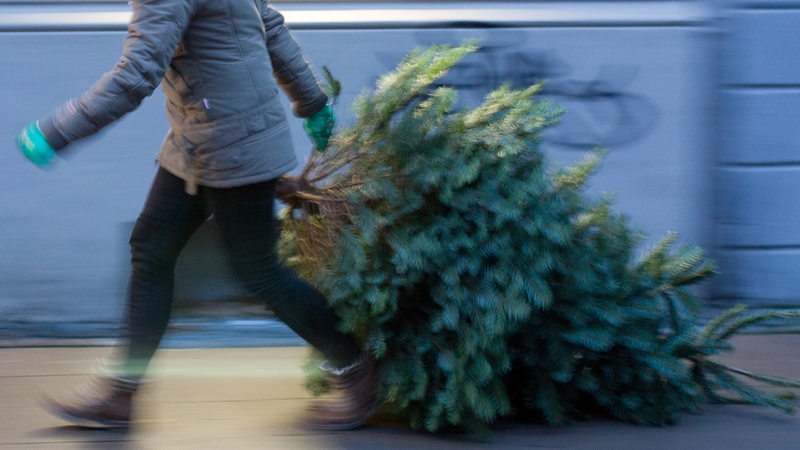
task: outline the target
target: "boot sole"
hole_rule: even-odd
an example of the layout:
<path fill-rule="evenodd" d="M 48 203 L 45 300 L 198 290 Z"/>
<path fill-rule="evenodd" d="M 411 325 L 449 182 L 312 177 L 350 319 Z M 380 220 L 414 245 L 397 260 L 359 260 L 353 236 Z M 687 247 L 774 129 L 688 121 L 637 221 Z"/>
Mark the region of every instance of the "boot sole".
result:
<path fill-rule="evenodd" d="M 316 422 L 312 419 L 309 423 L 310 428 L 317 431 L 347 431 L 356 429 L 364 425 L 375 414 L 382 404 L 383 402 L 377 399 L 366 408 L 366 412 L 358 418 L 348 422 L 327 423 L 325 422 Z"/>
<path fill-rule="evenodd" d="M 97 418 L 98 419 L 92 419 L 73 414 L 56 401 L 47 397 L 42 397 L 39 402 L 41 406 L 51 414 L 72 424 L 84 428 L 115 430 L 126 430 L 132 425 L 133 421 L 122 421 L 118 420 Z"/>

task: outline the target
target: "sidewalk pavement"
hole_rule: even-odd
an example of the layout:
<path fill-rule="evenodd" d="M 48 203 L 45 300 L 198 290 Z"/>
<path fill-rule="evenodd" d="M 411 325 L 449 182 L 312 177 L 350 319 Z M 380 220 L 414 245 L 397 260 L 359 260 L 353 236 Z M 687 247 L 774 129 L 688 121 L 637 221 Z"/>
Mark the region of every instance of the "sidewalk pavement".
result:
<path fill-rule="evenodd" d="M 534 448 L 571 449 L 689 449 L 713 450 L 750 449 L 800 449 L 800 417 L 750 406 L 711 405 L 702 414 L 684 416 L 678 425 L 667 427 L 642 427 L 601 419 L 556 428 L 504 420 L 495 425 L 493 434 L 487 442 L 478 442 L 454 431 L 433 435 L 412 430 L 381 415 L 360 430 L 345 432 L 318 432 L 305 428 L 303 418 L 312 398 L 303 388 L 302 366 L 307 350 L 301 346 L 273 347 L 203 348 L 174 348 L 161 350 L 153 364 L 152 382 L 138 399 L 140 422 L 127 433 L 75 428 L 47 414 L 36 402 L 41 394 L 69 391 L 86 380 L 98 357 L 110 355 L 109 347 L 21 347 L 0 349 L 0 449 L 409 449 L 511 449 Z M 800 334 L 757 334 L 735 338 L 736 351 L 719 360 L 760 373 L 800 378 Z"/>

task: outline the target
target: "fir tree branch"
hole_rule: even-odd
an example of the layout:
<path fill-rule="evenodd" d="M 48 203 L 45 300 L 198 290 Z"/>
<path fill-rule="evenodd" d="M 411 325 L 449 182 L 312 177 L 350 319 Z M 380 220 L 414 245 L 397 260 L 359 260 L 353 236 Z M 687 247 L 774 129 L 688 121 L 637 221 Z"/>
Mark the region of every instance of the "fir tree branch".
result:
<path fill-rule="evenodd" d="M 709 362 L 721 367 L 728 371 L 748 378 L 775 386 L 800 389 L 800 380 L 797 380 L 780 377 L 769 376 L 755 373 L 742 369 L 713 362 Z"/>
<path fill-rule="evenodd" d="M 756 312 L 744 317 L 737 319 L 732 318 L 727 325 L 716 331 L 715 339 L 724 340 L 737 333 L 741 330 L 747 327 L 758 323 L 776 319 L 796 319 L 800 318 L 800 309 L 796 310 L 776 310 Z"/>
<path fill-rule="evenodd" d="M 705 361 L 704 365 L 720 386 L 722 388 L 739 395 L 744 403 L 749 404 L 768 407 L 776 409 L 789 414 L 795 410 L 794 406 L 779 397 L 756 389 L 738 380 L 732 375 L 728 367 L 709 361 Z"/>
<path fill-rule="evenodd" d="M 700 344 L 708 342 L 717 331 L 720 328 L 743 313 L 747 309 L 746 305 L 739 304 L 729 309 L 720 314 L 707 324 L 706 325 L 698 336 Z"/>

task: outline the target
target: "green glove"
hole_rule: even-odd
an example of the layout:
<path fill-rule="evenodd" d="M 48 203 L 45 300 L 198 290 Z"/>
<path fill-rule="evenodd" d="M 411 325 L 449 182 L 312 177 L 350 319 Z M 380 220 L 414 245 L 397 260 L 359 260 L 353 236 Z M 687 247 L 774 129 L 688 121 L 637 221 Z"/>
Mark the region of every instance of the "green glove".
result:
<path fill-rule="evenodd" d="M 333 111 L 330 106 L 325 105 L 322 109 L 304 121 L 304 128 L 309 137 L 315 145 L 316 150 L 322 152 L 327 148 L 328 142 L 333 130 L 335 119 Z"/>
<path fill-rule="evenodd" d="M 54 150 L 47 140 L 35 121 L 24 128 L 17 139 L 17 144 L 24 156 L 36 165 L 42 168 L 46 168 L 50 166 L 55 162 L 56 154 Z"/>

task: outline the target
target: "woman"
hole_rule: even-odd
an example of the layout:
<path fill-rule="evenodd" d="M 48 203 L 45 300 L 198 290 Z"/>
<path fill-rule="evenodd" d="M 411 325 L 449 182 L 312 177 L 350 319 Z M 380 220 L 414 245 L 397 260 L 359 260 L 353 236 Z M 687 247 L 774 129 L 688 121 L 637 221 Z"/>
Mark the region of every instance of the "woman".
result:
<path fill-rule="evenodd" d="M 124 340 L 116 355 L 114 366 L 90 392 L 68 401 L 48 400 L 46 406 L 56 415 L 80 425 L 99 427 L 127 427 L 132 423 L 132 400 L 166 329 L 172 309 L 173 275 L 176 258 L 194 231 L 213 214 L 228 249 L 235 272 L 252 292 L 261 297 L 280 319 L 327 357 L 331 379 L 339 394 L 337 399 L 318 406 L 311 423 L 323 429 L 350 429 L 363 424 L 377 407 L 375 362 L 350 337 L 337 330 L 338 320 L 323 296 L 281 264 L 275 250 L 279 230 L 273 212 L 276 179 L 297 165 L 286 118 L 280 103 L 279 88 L 291 99 L 294 114 L 306 120 L 304 125 L 319 151 L 325 149 L 333 124 L 333 114 L 305 57 L 284 23 L 283 16 L 262 0 L 134 0 L 122 56 L 111 72 L 106 73 L 87 92 L 25 128 L 17 141 L 22 151 L 32 162 L 44 167 L 52 162 L 61 148 L 92 134 L 136 108 L 160 83 L 166 95 L 166 112 L 171 127 L 158 154 L 159 168 L 148 197 L 131 235 L 132 268 L 127 303 Z"/>

